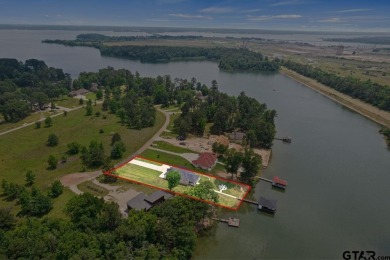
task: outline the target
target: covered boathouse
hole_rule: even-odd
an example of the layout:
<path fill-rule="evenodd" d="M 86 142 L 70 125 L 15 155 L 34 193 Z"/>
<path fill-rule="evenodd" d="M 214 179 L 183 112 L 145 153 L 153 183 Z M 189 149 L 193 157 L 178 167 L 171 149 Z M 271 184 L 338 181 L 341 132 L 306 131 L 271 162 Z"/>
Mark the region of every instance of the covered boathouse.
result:
<path fill-rule="evenodd" d="M 276 210 L 277 201 L 275 200 L 268 199 L 264 197 L 260 197 L 260 199 L 258 203 L 258 209 L 264 211 L 274 213 Z"/>

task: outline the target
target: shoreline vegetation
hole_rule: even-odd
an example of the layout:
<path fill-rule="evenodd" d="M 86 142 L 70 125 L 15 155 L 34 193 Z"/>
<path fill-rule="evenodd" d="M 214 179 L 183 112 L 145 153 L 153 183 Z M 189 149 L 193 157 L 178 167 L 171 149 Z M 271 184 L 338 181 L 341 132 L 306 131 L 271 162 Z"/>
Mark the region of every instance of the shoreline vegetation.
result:
<path fill-rule="evenodd" d="M 301 83 L 306 86 L 311 88 L 325 96 L 343 105 L 356 112 L 385 127 L 390 128 L 390 113 L 375 107 L 371 105 L 357 99 L 341 93 L 315 80 L 302 75 L 285 67 L 282 67 L 279 72 Z"/>
<path fill-rule="evenodd" d="M 106 45 L 106 43 L 131 41 L 131 42 L 160 39 L 182 39 L 191 40 L 198 39 L 201 37 L 187 36 L 162 36 L 158 35 L 148 36 L 131 36 L 115 37 L 98 34 L 80 34 L 73 40 L 43 40 L 42 43 L 55 44 L 70 46 L 92 47 L 99 50 L 102 56 L 116 57 L 148 63 L 165 63 L 173 61 L 186 60 L 205 60 L 219 62 L 218 66 L 221 70 L 230 72 L 239 71 L 267 71 L 274 72 L 279 70 L 280 66 L 278 62 L 268 59 L 268 57 L 258 52 L 253 52 L 244 48 L 210 47 L 167 46 L 161 45 L 123 45 L 119 46 L 115 45 Z"/>

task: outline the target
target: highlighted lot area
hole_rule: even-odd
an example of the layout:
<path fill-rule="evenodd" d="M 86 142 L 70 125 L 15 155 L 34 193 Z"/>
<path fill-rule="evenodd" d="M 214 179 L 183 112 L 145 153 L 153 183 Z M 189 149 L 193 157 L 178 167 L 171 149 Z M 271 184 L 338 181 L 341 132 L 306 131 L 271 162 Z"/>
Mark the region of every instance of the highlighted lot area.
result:
<path fill-rule="evenodd" d="M 250 190 L 250 186 L 240 183 L 218 177 L 195 172 L 178 166 L 174 166 L 140 157 L 136 157 L 126 163 L 105 173 L 111 176 L 157 188 L 163 190 L 169 191 L 168 184 L 166 177 L 170 172 L 174 172 L 179 173 L 180 177 L 179 184 L 170 191 L 175 194 L 188 197 L 219 206 L 234 210 L 238 209 L 242 201 Z"/>

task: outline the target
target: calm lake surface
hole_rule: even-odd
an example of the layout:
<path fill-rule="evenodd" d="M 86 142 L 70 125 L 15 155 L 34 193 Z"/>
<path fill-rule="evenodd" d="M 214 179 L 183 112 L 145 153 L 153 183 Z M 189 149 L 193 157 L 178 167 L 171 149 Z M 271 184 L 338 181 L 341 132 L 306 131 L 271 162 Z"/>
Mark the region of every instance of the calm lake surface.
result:
<path fill-rule="evenodd" d="M 237 212 L 226 211 L 225 216 L 239 217 L 241 222 L 238 229 L 228 227 L 221 223 L 214 237 L 199 239 L 194 259 L 245 259 L 290 258 L 302 259 L 335 258 L 341 259 L 344 250 L 374 250 L 377 255 L 390 255 L 390 187 L 390 153 L 387 149 L 383 137 L 377 133 L 380 126 L 314 91 L 280 74 L 229 73 L 221 72 L 214 62 L 181 62 L 165 64 L 149 64 L 113 58 L 100 57 L 98 49 L 42 44 L 42 39 L 72 39 L 81 32 L 65 31 L 38 31 L 0 30 L 0 57 L 16 58 L 22 60 L 33 58 L 41 59 L 51 66 L 60 68 L 75 77 L 82 71 L 96 71 L 101 68 L 109 66 L 137 71 L 144 76 L 153 76 L 170 74 L 173 78 L 194 78 L 208 85 L 214 78 L 218 81 L 220 90 L 229 94 L 237 95 L 242 91 L 277 110 L 277 136 L 291 136 L 293 140 L 292 144 L 285 144 L 275 140 L 271 164 L 262 174 L 266 177 L 279 176 L 288 180 L 288 188 L 285 193 L 272 189 L 269 183 L 258 182 L 252 199 L 257 200 L 261 195 L 278 200 L 278 209 L 274 217 L 258 212 L 255 206 L 243 204 Z"/>

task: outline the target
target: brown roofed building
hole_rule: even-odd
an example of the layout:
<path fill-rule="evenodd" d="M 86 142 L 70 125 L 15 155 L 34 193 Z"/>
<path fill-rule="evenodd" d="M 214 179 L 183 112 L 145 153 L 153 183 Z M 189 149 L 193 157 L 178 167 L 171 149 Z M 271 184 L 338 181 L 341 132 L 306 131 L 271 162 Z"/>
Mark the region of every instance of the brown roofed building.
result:
<path fill-rule="evenodd" d="M 219 136 L 215 139 L 215 141 L 216 143 L 221 144 L 225 146 L 229 146 L 230 143 L 228 138 L 226 136 L 222 135 L 221 135 Z"/>
<path fill-rule="evenodd" d="M 75 90 L 74 90 L 70 92 L 69 92 L 68 96 L 73 97 L 81 95 L 84 95 L 90 92 L 90 91 L 87 90 L 83 88 Z"/>
<path fill-rule="evenodd" d="M 213 153 L 200 153 L 198 159 L 192 161 L 192 164 L 196 167 L 206 170 L 210 171 L 215 165 L 217 161 L 217 155 Z"/>

